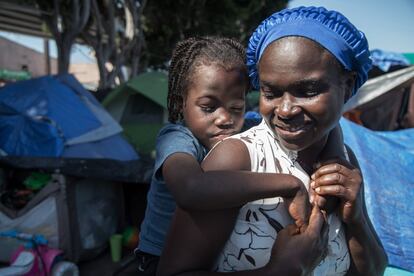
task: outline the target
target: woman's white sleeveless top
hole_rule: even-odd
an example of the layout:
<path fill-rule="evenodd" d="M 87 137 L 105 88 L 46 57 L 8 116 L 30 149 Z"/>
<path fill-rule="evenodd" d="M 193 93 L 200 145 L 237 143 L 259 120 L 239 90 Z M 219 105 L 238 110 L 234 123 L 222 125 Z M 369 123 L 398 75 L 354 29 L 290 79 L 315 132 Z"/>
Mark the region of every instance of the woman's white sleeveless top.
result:
<path fill-rule="evenodd" d="M 240 209 L 236 223 L 229 239 L 222 250 L 216 262 L 215 271 L 227 272 L 256 269 L 265 266 L 269 261 L 272 247 L 276 239 L 277 233 L 287 225 L 294 223 L 288 212 L 282 197 L 276 197 L 249 202 Z M 260 124 L 242 133 L 231 137 L 242 140 L 249 151 L 251 163 L 251 171 L 257 172 L 278 173 L 292 174 L 300 179 L 308 189 L 310 179 L 308 175 L 295 160 L 297 154 L 282 148 L 263 119 Z M 346 273 L 350 264 L 350 259 L 344 231 L 344 227 L 336 214 L 332 214 L 328 216 L 329 230 L 328 254 L 314 270 L 313 275 L 342 275 Z"/>

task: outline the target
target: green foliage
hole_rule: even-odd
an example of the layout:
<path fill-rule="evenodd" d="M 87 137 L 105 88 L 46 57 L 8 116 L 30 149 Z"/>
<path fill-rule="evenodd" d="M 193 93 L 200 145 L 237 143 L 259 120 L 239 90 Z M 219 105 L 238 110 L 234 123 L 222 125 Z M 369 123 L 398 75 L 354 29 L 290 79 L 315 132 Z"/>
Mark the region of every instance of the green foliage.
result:
<path fill-rule="evenodd" d="M 149 65 L 158 68 L 165 68 L 165 64 L 171 55 L 171 51 L 176 43 L 181 40 L 188 37 L 198 35 L 221 35 L 235 38 L 246 45 L 250 35 L 262 20 L 274 12 L 286 7 L 288 0 L 278 0 L 276 1 L 266 0 L 177 0 L 173 1 L 167 0 L 149 0 L 145 8 L 143 18 L 143 28 L 147 46 L 144 52 L 145 58 Z"/>

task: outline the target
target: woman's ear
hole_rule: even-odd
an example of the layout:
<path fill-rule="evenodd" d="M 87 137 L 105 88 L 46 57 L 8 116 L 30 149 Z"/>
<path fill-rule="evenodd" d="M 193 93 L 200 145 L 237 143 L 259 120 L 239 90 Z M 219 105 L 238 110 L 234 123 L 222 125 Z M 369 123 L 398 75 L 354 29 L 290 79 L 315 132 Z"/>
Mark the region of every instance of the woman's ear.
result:
<path fill-rule="evenodd" d="M 344 84 L 345 88 L 345 94 L 344 103 L 347 102 L 350 98 L 352 96 L 356 80 L 357 75 L 356 72 L 352 71 L 351 72 L 347 72 L 345 75 L 345 80 Z"/>

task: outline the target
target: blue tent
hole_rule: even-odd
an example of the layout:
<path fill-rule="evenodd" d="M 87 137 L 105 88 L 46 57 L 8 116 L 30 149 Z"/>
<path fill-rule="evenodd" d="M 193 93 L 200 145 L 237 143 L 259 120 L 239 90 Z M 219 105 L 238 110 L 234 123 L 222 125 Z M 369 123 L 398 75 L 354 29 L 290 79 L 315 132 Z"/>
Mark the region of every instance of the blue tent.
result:
<path fill-rule="evenodd" d="M 130 144 L 123 139 L 121 135 L 122 129 L 116 121 L 109 115 L 89 92 L 71 75 L 61 75 L 59 76 L 47 76 L 35 79 L 10 84 L 0 89 L 0 148 L 3 154 L 13 156 L 100 158 L 105 158 L 125 161 L 138 159 L 138 155 Z"/>

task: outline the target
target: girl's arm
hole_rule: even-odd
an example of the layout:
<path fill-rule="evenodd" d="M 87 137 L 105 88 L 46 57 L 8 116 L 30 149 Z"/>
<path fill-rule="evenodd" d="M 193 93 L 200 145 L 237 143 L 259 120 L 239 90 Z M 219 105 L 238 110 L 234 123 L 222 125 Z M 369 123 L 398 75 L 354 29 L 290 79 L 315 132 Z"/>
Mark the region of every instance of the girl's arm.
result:
<path fill-rule="evenodd" d="M 238 214 L 238 208 L 226 209 L 215 211 L 187 211 L 177 208 L 171 225 L 158 268 L 158 275 L 213 275 L 218 273 L 210 272 L 218 255 L 228 238 L 234 226 L 235 220 Z M 309 226 L 301 233 L 292 230 L 293 225 L 278 233 L 278 241 L 275 245 L 269 264 L 262 268 L 252 271 L 237 272 L 236 275 L 300 275 L 310 270 L 319 262 L 322 250 L 326 247 L 327 233 L 323 226 L 323 218 L 318 208 L 313 210 Z M 249 155 L 245 145 L 235 140 L 227 140 L 223 143 L 232 145 L 215 148 L 213 153 L 205 160 L 205 170 L 238 170 L 250 166 Z M 219 199 L 214 199 L 213 204 L 218 203 Z M 237 186 L 231 190 L 237 193 Z"/>
<path fill-rule="evenodd" d="M 256 173 L 250 172 L 250 160 L 245 146 L 241 141 L 233 139 L 229 139 L 222 142 L 213 150 L 203 163 L 204 164 L 211 162 L 222 162 L 215 165 L 216 171 L 204 172 L 194 157 L 185 153 L 175 153 L 169 156 L 165 161 L 162 168 L 163 177 L 178 206 L 184 209 L 199 210 L 215 210 L 240 206 L 248 202 L 263 198 L 276 197 L 274 196 L 288 197 L 301 196 L 304 202 L 307 197 L 307 192 L 302 182 L 297 178 L 289 174 Z M 232 164 L 233 169 L 225 170 L 221 164 L 225 165 L 228 163 Z M 218 155 L 222 155 L 222 148 L 226 148 L 226 153 L 218 159 Z M 236 154 L 241 151 L 246 151 L 244 155 Z"/>
<path fill-rule="evenodd" d="M 328 236 L 328 228 L 324 222 L 324 218 L 316 204 L 310 217 L 309 224 L 302 233 L 293 225 L 289 225 L 279 232 L 271 253 L 270 261 L 267 265 L 259 269 L 229 273 L 221 273 L 211 271 L 218 255 L 233 227 L 237 214 L 238 209 L 229 209 L 211 212 L 187 212 L 177 207 L 163 252 L 158 265 L 157 275 L 253 275 L 308 275 L 319 263 L 327 250 Z"/>
<path fill-rule="evenodd" d="M 340 200 L 338 211 L 345 226 L 346 233 L 351 259 L 351 266 L 348 275 L 382 275 L 385 269 L 387 262 L 387 257 L 380 241 L 372 225 L 367 213 L 364 197 L 363 183 L 359 165 L 356 158 L 351 149 L 347 147 L 347 150 L 350 157 L 351 164 L 343 163 L 336 163 L 325 165 L 318 169 L 312 177 L 312 185 L 316 192 L 323 196 L 337 196 Z"/>

